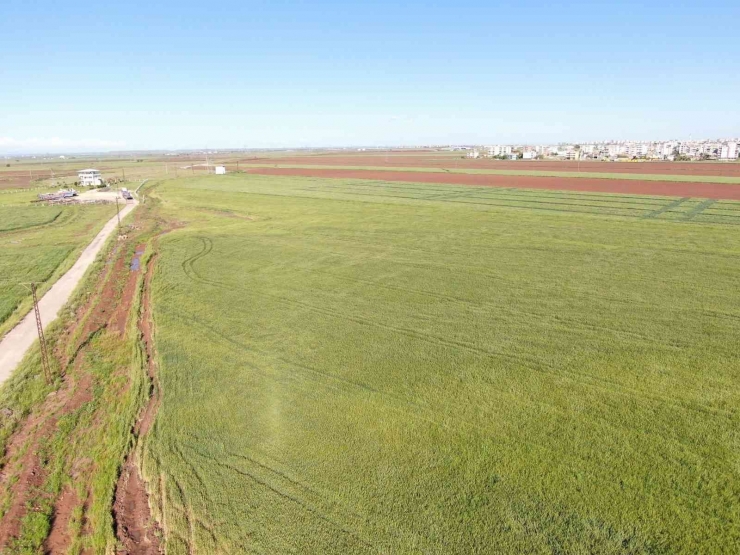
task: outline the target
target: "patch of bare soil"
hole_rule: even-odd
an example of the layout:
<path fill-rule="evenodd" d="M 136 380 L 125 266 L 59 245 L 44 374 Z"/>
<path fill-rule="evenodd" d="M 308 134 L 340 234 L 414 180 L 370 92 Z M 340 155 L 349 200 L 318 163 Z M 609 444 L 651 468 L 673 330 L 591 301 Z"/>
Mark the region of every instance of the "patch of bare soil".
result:
<path fill-rule="evenodd" d="M 17 476 L 17 480 L 10 487 L 11 504 L 8 511 L 0 521 L 0 553 L 15 538 L 19 536 L 22 521 L 28 510 L 29 501 L 41 494 L 40 489 L 44 482 L 45 476 L 44 467 L 41 463 L 40 452 L 46 442 L 53 436 L 59 419 L 66 414 L 73 412 L 92 399 L 92 377 L 85 374 L 76 383 L 67 379 L 59 390 L 50 394 L 39 409 L 26 420 L 19 431 L 15 433 L 6 449 L 6 458 L 9 462 L 0 473 L 0 485 L 7 488 L 12 476 Z"/>
<path fill-rule="evenodd" d="M 161 547 L 158 532 L 158 525 L 152 517 L 145 483 L 142 479 L 134 459 L 135 454 L 133 450 L 126 460 L 116 488 L 113 512 L 116 525 L 116 534 L 124 549 L 119 552 L 131 555 L 145 555 L 161 553 Z M 160 396 L 156 378 L 156 370 L 153 349 L 153 340 L 151 322 L 151 282 L 156 255 L 150 258 L 144 284 L 141 315 L 138 324 L 145 347 L 147 371 L 150 382 L 149 398 L 136 423 L 134 432 L 137 437 L 147 433 L 153 423 L 158 408 Z"/>
<path fill-rule="evenodd" d="M 124 466 L 116 490 L 116 495 L 113 509 L 116 525 L 116 535 L 124 548 L 118 552 L 131 555 L 145 555 L 161 553 L 160 543 L 156 532 L 157 527 L 152 519 L 145 485 L 139 474 L 138 468 L 131 457 Z"/>
<path fill-rule="evenodd" d="M 76 491 L 71 487 L 67 486 L 62 492 L 55 505 L 54 514 L 50 533 L 44 545 L 44 550 L 47 555 L 62 555 L 67 553 L 71 540 L 69 533 L 69 526 L 72 515 L 74 511 L 79 505 L 79 500 Z"/>
<path fill-rule="evenodd" d="M 128 276 L 126 280 L 122 291 L 119 295 L 117 301 L 117 305 L 111 320 L 111 329 L 122 335 L 125 331 L 126 325 L 135 294 L 139 271 L 139 261 L 145 250 L 146 246 L 144 243 L 136 247 L 134 256 L 128 268 Z M 126 268 L 121 268 L 119 272 L 126 271 Z"/>

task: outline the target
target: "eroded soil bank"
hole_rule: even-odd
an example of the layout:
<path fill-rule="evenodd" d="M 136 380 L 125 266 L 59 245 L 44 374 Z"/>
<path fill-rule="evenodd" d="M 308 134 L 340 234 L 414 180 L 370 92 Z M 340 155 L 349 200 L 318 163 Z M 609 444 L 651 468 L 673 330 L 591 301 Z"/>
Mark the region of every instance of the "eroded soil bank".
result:
<path fill-rule="evenodd" d="M 39 360 L 26 360 L 27 383 L 7 384 L 15 388 L 0 399 L 0 554 L 40 552 L 53 554 L 72 553 L 161 553 L 162 531 L 151 515 L 146 485 L 138 471 L 136 449 L 140 437 L 147 433 L 155 417 L 159 399 L 152 334 L 149 286 L 157 258 L 151 254 L 152 239 L 160 232 L 162 223 L 151 216 L 151 210 L 143 209 L 136 212 L 135 219 L 110 246 L 104 259 L 98 262 L 48 338 L 55 381 L 42 389 L 39 401 L 22 410 L 12 403 L 40 378 Z"/>

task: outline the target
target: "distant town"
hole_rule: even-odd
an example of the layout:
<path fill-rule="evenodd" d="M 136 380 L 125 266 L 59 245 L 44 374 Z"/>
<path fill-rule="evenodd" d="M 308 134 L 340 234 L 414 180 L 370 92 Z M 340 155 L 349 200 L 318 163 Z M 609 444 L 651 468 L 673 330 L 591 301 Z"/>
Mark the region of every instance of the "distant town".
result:
<path fill-rule="evenodd" d="M 725 139 L 721 140 L 658 141 L 613 141 L 577 144 L 519 145 L 499 145 L 480 147 L 448 147 L 452 150 L 466 150 L 468 158 L 478 158 L 485 157 L 510 160 L 520 159 L 529 160 L 541 159 L 586 160 L 651 160 L 684 161 L 719 160 L 736 161 L 740 153 L 738 146 L 740 139 Z"/>

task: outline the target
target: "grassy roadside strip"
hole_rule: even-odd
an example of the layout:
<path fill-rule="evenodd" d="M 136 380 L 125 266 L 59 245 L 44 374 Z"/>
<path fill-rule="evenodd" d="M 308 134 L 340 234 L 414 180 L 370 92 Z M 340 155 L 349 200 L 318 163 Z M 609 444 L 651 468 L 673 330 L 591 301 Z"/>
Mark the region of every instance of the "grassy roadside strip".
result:
<path fill-rule="evenodd" d="M 150 248 L 142 256 L 124 332 L 120 333 L 99 322 L 101 314 L 111 318 L 111 309 L 99 310 L 103 291 L 121 293 L 130 275 L 128 265 L 137 244 L 148 243 L 156 226 L 147 224 L 143 230 L 133 232 L 125 244 L 111 238 L 48 334 L 55 374 L 60 376 L 60 367 L 66 363 L 65 378 L 59 378 L 50 386 L 45 386 L 41 377 L 39 351 L 36 345 L 0 392 L 0 407 L 11 409 L 13 418 L 0 420 L 0 450 L 4 452 L 12 433 L 22 427 L 24 420 L 40 412 L 45 419 L 54 421 L 53 432 L 40 444 L 39 457 L 42 467 L 43 483 L 31 491 L 27 503 L 29 509 L 23 518 L 19 536 L 8 545 L 3 553 L 38 553 L 49 549 L 45 544 L 56 518 L 56 506 L 63 492 L 74 500 L 72 509 L 66 517 L 61 534 L 67 536 L 69 553 L 113 553 L 117 547 L 111 508 L 117 480 L 124 460 L 134 445 L 133 426 L 148 396 L 144 348 L 138 328 L 143 287 Z M 51 399 L 64 395 L 72 409 L 43 414 Z M 0 520 L 11 502 L 7 488 L 0 496 Z M 125 271 L 117 273 L 111 260 L 123 257 Z M 3 460 L 4 465 L 11 466 L 13 461 Z"/>
<path fill-rule="evenodd" d="M 483 169 L 451 168 L 390 167 L 380 166 L 348 166 L 273 164 L 254 164 L 240 163 L 240 168 L 275 168 L 298 169 L 335 170 L 355 170 L 401 172 L 469 174 L 517 176 L 576 178 L 607 179 L 614 179 L 640 181 L 690 182 L 705 183 L 740 184 L 740 177 L 718 176 L 703 176 L 619 173 L 551 171 L 527 170 L 505 170 Z"/>
<path fill-rule="evenodd" d="M 74 246 L 63 260 L 44 281 L 38 284 L 38 297 L 43 297 L 59 279 L 73 266 L 84 250 L 97 235 L 103 227 L 115 214 L 115 208 L 108 214 L 104 214 L 87 234 L 89 239 Z M 16 307 L 6 320 L 0 323 L 0 339 L 20 322 L 32 308 L 32 301 L 29 293 Z M 63 226 L 76 218 L 76 214 L 67 215 L 63 214 L 49 222 L 35 226 L 27 231 L 36 232 L 44 228 L 53 233 L 55 227 Z M 98 207 L 67 207 L 62 210 L 71 211 L 93 208 L 102 212 Z M 28 230 L 19 229 L 7 233 L 23 233 Z"/>
<path fill-rule="evenodd" d="M 51 392 L 57 390 L 61 384 L 59 376 L 62 369 L 58 357 L 49 357 L 53 375 L 58 377 L 49 387 L 44 382 L 41 367 L 39 344 L 35 343 L 19 366 L 0 388 L 0 408 L 10 410 L 14 416 L 0 418 L 0 453 L 4 452 L 7 439 L 15 430 L 18 423 L 30 413 L 31 409 Z M 90 297 L 97 281 L 106 273 L 106 261 L 117 241 L 113 234 L 94 261 L 65 306 L 61 310 L 59 316 L 44 332 L 51 352 L 56 351 L 60 344 L 65 328 L 75 321 L 78 308 L 83 306 Z M 5 462 L 0 458 L 0 469 Z M 40 292 L 45 289 L 40 287 Z"/>

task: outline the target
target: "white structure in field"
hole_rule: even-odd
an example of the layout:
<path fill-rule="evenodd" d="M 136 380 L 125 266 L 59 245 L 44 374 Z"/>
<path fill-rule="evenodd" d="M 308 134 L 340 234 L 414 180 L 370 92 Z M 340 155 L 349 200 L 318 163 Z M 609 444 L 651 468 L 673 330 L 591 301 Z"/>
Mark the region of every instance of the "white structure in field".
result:
<path fill-rule="evenodd" d="M 220 175 L 226 174 L 226 170 L 225 166 L 215 166 L 215 174 Z"/>
<path fill-rule="evenodd" d="M 83 169 L 78 172 L 78 181 L 81 186 L 94 186 L 101 185 L 102 181 L 100 171 L 96 169 Z"/>

